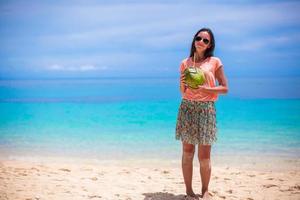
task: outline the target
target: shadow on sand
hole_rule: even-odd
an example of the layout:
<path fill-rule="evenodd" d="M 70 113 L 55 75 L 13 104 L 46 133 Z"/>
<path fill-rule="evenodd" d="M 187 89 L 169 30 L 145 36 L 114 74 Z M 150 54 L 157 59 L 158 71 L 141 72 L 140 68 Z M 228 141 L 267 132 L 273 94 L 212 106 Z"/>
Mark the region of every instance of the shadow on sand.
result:
<path fill-rule="evenodd" d="M 157 192 L 155 193 L 144 193 L 143 195 L 145 196 L 144 200 L 185 200 L 186 195 L 176 195 L 169 193 Z"/>

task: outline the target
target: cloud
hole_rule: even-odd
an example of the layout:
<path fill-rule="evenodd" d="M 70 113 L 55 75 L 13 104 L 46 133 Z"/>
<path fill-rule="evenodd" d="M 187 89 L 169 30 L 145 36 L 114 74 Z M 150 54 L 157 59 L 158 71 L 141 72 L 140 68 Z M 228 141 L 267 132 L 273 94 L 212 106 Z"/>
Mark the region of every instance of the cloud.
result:
<path fill-rule="evenodd" d="M 171 50 L 178 49 L 182 50 L 189 46 L 193 33 L 201 26 L 211 26 L 220 42 L 231 49 L 242 50 L 254 50 L 265 44 L 251 41 L 252 37 L 265 29 L 275 29 L 284 26 L 299 25 L 299 18 L 296 9 L 300 9 L 299 4 L 292 2 L 283 3 L 274 3 L 249 5 L 237 4 L 223 4 L 205 3 L 200 6 L 197 4 L 185 4 L 181 3 L 177 4 L 149 3 L 145 4 L 141 3 L 122 4 L 94 5 L 80 6 L 76 5 L 65 7 L 52 7 L 51 9 L 57 11 L 57 17 L 51 18 L 49 24 L 55 27 L 58 27 L 54 33 L 50 31 L 44 34 L 39 35 L 33 39 L 35 44 L 43 49 L 49 49 L 50 52 L 60 50 L 65 51 L 81 51 L 85 49 L 96 49 L 100 51 L 121 51 L 124 49 L 135 51 L 137 49 L 148 51 Z M 235 37 L 243 38 L 239 47 L 230 48 L 231 40 Z M 299 34 L 300 30 L 295 30 Z M 69 27 L 68 29 L 62 27 Z"/>
<path fill-rule="evenodd" d="M 293 44 L 298 43 L 300 42 L 300 36 L 298 35 L 289 35 L 287 36 L 267 36 L 269 37 L 263 36 L 259 36 L 253 37 L 246 41 L 241 42 L 238 44 L 234 44 L 225 48 L 229 49 L 227 50 L 240 51 L 250 51 L 254 52 L 263 51 L 266 49 L 271 49 L 275 47 L 279 47 L 278 48 Z"/>
<path fill-rule="evenodd" d="M 59 71 L 90 71 L 101 70 L 105 70 L 109 67 L 105 66 L 101 66 L 89 65 L 71 66 L 64 66 L 56 64 L 55 64 L 53 65 L 52 65 L 47 68 L 48 70 Z"/>
<path fill-rule="evenodd" d="M 132 69 L 132 67 L 144 62 L 147 60 L 147 56 L 143 53 L 119 52 L 114 53 L 108 52 L 93 52 L 88 55 L 74 54 L 68 54 L 53 55 L 34 57 L 25 56 L 21 57 L 16 57 L 7 59 L 7 63 L 9 63 L 9 66 L 17 66 L 17 68 L 23 68 L 26 66 L 26 70 L 31 70 L 38 71 L 42 70 L 63 71 L 96 71 L 121 70 L 125 70 Z M 5 66 L 1 68 L 6 68 Z"/>
<path fill-rule="evenodd" d="M 151 1 L 130 1 L 126 3 L 119 1 L 106 2 L 92 1 L 86 2 L 77 0 L 71 4 L 67 0 L 54 4 L 49 1 L 31 1 L 24 3 L 17 2 L 1 4 L 0 20 L 0 54 L 2 58 L 0 67 L 7 66 L 29 66 L 34 70 L 39 69 L 43 70 L 73 72 L 88 71 L 141 69 L 150 70 L 163 66 L 169 69 L 178 68 L 177 62 L 187 55 L 193 35 L 198 29 L 204 26 L 211 27 L 215 34 L 217 42 L 217 49 L 222 50 L 217 52 L 229 57 L 243 55 L 243 59 L 251 64 L 255 64 L 251 56 L 244 56 L 249 52 L 257 58 L 261 56 L 261 51 L 267 49 L 264 55 L 273 54 L 280 49 L 293 49 L 293 53 L 300 50 L 296 43 L 299 43 L 300 27 L 300 21 L 298 13 L 300 9 L 300 3 L 295 1 L 279 2 L 269 2 L 239 3 L 235 1 L 223 3 L 190 1 L 186 3 L 179 1 L 168 1 L 163 3 L 157 0 Z M 291 51 L 281 52 L 288 58 Z"/>
<path fill-rule="evenodd" d="M 288 42 L 291 41 L 291 38 L 282 36 L 276 37 L 266 37 L 265 36 L 261 37 L 251 38 L 250 40 L 244 41 L 238 44 L 233 45 L 228 48 L 229 50 L 240 51 L 258 51 L 259 49 L 263 49 L 267 47 L 279 45 L 283 45 L 283 44 Z"/>
<path fill-rule="evenodd" d="M 292 25 L 299 25 L 300 19 L 297 13 L 300 8 L 300 4 L 296 2 L 282 2 L 259 4 L 228 4 L 204 3 L 200 5 L 195 2 L 191 4 L 181 3 L 152 3 L 132 2 L 128 4 L 114 2 L 111 4 L 100 4 L 95 2 L 85 5 L 77 1 L 78 4 L 67 5 L 66 3 L 61 5 L 43 4 L 40 3 L 41 10 L 36 4 L 32 16 L 28 20 L 36 21 L 39 25 L 39 20 L 45 22 L 44 27 L 45 31 L 39 34 L 35 34 L 33 38 L 27 38 L 38 46 L 45 47 L 51 49 L 97 48 L 108 48 L 114 45 L 118 47 L 118 43 L 126 44 L 128 48 L 135 46 L 152 49 L 153 48 L 159 48 L 164 49 L 173 48 L 175 43 L 182 47 L 185 40 L 193 34 L 196 30 L 202 26 L 211 26 L 215 31 L 216 35 L 225 35 L 234 37 L 239 36 L 243 36 L 257 33 L 260 29 Z M 14 16 L 26 19 L 27 15 L 24 13 Z M 9 44 L 17 45 L 12 38 Z M 46 13 L 40 16 L 40 10 Z M 162 40 L 164 45 L 157 45 L 161 42 Z M 33 6 L 27 6 L 27 10 Z"/>

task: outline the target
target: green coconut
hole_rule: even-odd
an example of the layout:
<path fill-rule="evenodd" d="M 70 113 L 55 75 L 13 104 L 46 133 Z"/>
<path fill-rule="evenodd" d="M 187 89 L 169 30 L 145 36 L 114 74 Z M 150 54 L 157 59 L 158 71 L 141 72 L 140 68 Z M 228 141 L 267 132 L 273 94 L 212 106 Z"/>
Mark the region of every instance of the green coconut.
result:
<path fill-rule="evenodd" d="M 194 89 L 197 89 L 199 85 L 202 85 L 205 81 L 205 76 L 203 70 L 199 69 L 200 68 L 189 67 L 184 71 L 185 77 L 185 81 L 188 86 Z"/>

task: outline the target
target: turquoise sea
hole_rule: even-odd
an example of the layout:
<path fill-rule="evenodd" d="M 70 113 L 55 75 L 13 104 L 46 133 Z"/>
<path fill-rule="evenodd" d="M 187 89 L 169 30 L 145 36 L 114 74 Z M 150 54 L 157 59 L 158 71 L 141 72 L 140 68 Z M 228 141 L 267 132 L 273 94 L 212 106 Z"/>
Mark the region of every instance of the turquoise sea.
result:
<path fill-rule="evenodd" d="M 181 100 L 177 78 L 104 78 L 100 79 L 62 79 L 40 80 L 0 80 L 0 155 L 5 156 L 68 156 L 101 159 L 147 158 L 156 159 L 178 159 L 181 153 L 181 143 L 175 139 L 175 128 L 178 109 Z M 235 78 L 229 79 L 230 92 L 225 96 L 220 96 L 216 104 L 217 112 L 218 140 L 213 147 L 213 154 L 217 156 L 236 155 L 245 156 L 254 155 L 296 158 L 300 158 L 300 78 Z"/>

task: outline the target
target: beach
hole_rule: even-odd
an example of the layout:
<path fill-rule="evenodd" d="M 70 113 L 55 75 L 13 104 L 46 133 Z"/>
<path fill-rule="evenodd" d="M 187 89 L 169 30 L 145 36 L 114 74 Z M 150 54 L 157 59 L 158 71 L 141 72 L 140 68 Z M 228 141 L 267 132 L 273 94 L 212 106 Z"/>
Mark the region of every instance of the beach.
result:
<path fill-rule="evenodd" d="M 276 1 L 176 1 L 150 0 L 77 1 L 2 0 L 0 4 L 0 58 L 0 200 L 190 200 L 194 199 L 203 200 L 200 167 L 203 179 L 203 190 L 205 198 L 207 185 L 212 200 L 300 200 L 300 60 L 300 0 Z M 191 150 L 195 150 L 193 161 L 192 191 L 189 186 L 191 169 Z M 184 68 L 197 68 L 196 73 L 186 74 Z M 186 197 L 186 186 L 189 194 L 196 193 L 197 198 Z M 181 142 L 196 144 L 194 148 Z M 211 145 L 201 148 L 200 144 Z M 183 100 L 190 101 L 187 106 Z"/>
<path fill-rule="evenodd" d="M 180 160 L 170 162 L 157 160 L 115 160 L 99 161 L 90 159 L 78 160 L 51 157 L 53 158 L 47 158 L 30 160 L 20 160 L 14 159 L 6 160 L 2 160 L 0 166 L 0 199 L 29 200 L 45 199 L 49 200 L 84 199 L 105 199 L 110 200 L 114 199 L 135 200 L 183 200 L 185 196 L 185 189 L 180 166 Z M 271 168 L 265 164 L 252 164 L 251 167 L 241 166 L 221 165 L 213 166 L 210 184 L 210 193 L 215 200 L 231 199 L 250 200 L 277 200 L 275 199 L 298 200 L 300 197 L 300 181 L 299 160 L 291 160 L 280 167 L 275 165 Z M 199 171 L 199 165 L 195 158 L 194 163 L 193 187 L 196 194 L 199 194 L 201 186 Z"/>
<path fill-rule="evenodd" d="M 20 80 L 0 81 L 0 200 L 43 200 L 91 199 L 124 200 L 177 200 L 184 199 L 185 191 L 181 169 L 181 142 L 175 139 L 175 131 L 176 119 L 180 102 L 176 79 L 106 79 L 102 80 Z M 300 101 L 298 97 L 280 99 L 283 95 L 275 96 L 256 96 L 249 98 L 241 93 L 236 93 L 236 96 L 221 97 L 216 104 L 217 112 L 218 140 L 212 147 L 211 155 L 212 163 L 212 176 L 210 181 L 209 190 L 214 199 L 261 200 L 296 200 L 300 199 L 300 123 Z M 201 190 L 201 183 L 197 156 L 195 154 L 193 184 L 194 192 L 199 194 Z M 268 83 L 269 79 L 252 82 Z"/>

